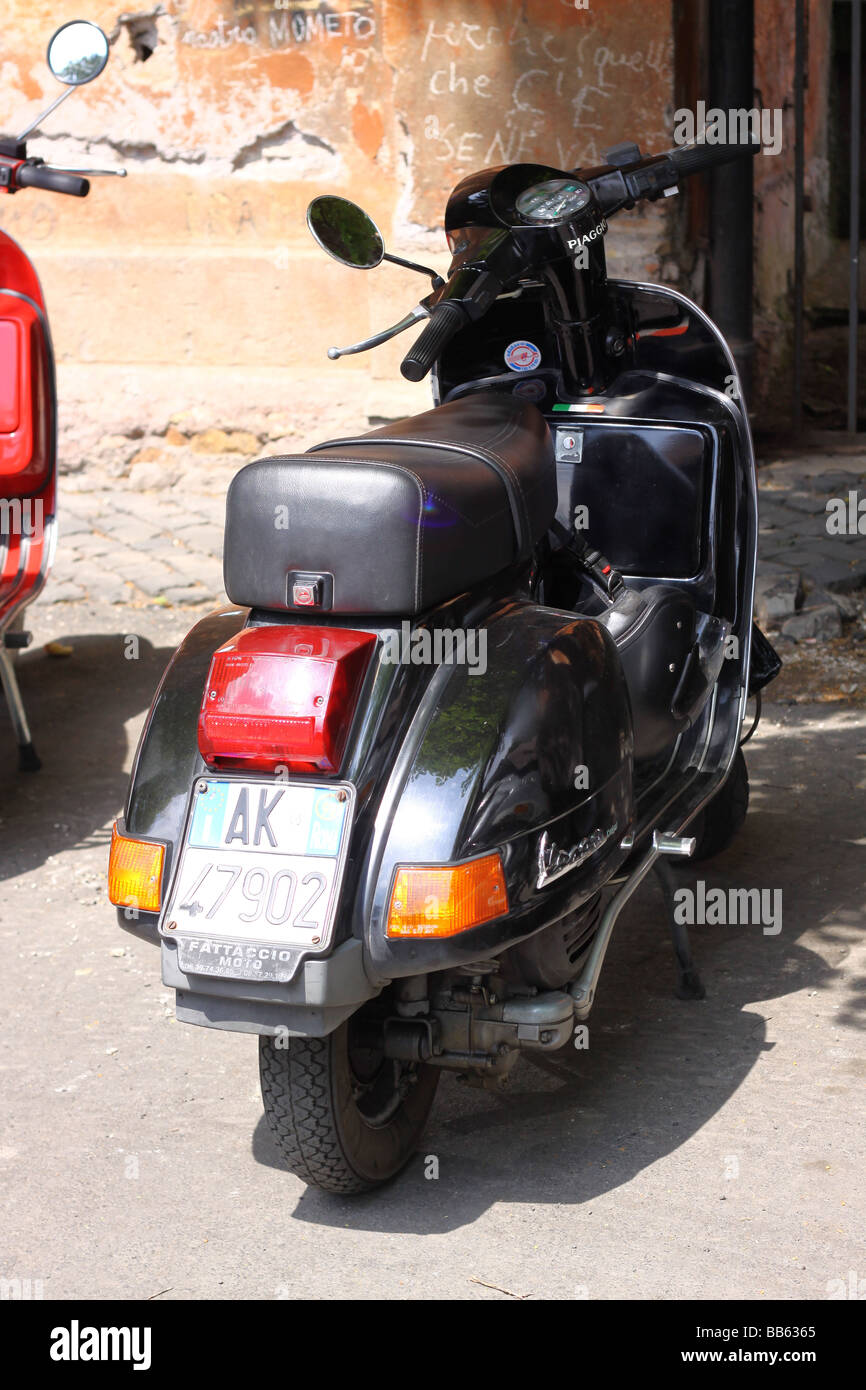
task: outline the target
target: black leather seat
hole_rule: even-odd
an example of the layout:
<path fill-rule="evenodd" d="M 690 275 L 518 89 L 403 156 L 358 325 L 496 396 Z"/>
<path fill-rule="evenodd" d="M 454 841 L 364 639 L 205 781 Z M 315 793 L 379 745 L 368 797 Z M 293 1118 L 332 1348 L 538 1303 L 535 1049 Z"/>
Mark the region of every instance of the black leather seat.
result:
<path fill-rule="evenodd" d="M 303 455 L 263 459 L 245 466 L 231 483 L 227 500 L 224 564 L 226 591 L 233 602 L 271 609 L 304 610 L 293 601 L 299 576 L 322 576 L 317 607 L 334 613 L 414 615 L 529 557 L 535 544 L 545 535 L 555 514 L 557 493 L 552 441 L 542 414 L 530 403 L 501 393 L 480 392 L 359 437 L 326 442 Z"/>

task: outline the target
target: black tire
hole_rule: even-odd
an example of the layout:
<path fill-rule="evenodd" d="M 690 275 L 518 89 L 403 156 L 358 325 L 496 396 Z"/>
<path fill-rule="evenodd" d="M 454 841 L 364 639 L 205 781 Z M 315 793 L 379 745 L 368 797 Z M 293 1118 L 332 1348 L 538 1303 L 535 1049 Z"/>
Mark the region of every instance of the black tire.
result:
<path fill-rule="evenodd" d="M 439 1079 L 439 1069 L 430 1065 L 398 1063 L 353 1045 L 355 1017 L 324 1038 L 260 1037 L 260 1072 L 263 1103 L 270 1131 L 289 1169 L 307 1183 L 334 1194 L 355 1194 L 372 1190 L 394 1177 L 412 1157 L 425 1127 Z M 364 1081 L 359 1083 L 357 1057 L 368 1058 Z"/>
<path fill-rule="evenodd" d="M 699 862 L 715 857 L 729 846 L 745 821 L 749 802 L 749 783 L 747 767 L 742 750 L 738 748 L 727 779 L 720 790 L 689 828 L 689 832 L 698 839 L 692 859 Z"/>

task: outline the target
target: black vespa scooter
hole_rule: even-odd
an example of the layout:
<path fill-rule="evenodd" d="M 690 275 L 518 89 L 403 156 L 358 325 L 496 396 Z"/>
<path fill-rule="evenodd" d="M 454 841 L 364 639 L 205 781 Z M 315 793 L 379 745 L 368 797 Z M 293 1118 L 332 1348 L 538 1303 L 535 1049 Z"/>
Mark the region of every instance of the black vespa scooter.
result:
<path fill-rule="evenodd" d="M 547 1053 L 566 1044 L 590 1009 L 617 914 L 661 856 L 717 853 L 744 819 L 749 784 L 739 746 L 749 688 L 757 516 L 753 445 L 731 353 L 706 314 L 674 290 L 606 279 L 603 241 L 612 213 L 676 191 L 680 177 L 753 150 L 702 145 L 649 158 L 622 144 L 597 168 L 572 173 L 529 163 L 482 171 L 460 183 L 447 204 L 450 277 L 393 329 L 331 355 L 360 351 L 428 318 L 401 369 L 413 381 L 433 370 L 435 409 L 360 436 L 323 443 L 302 456 L 259 459 L 239 472 L 228 491 L 224 562 L 230 606 L 198 623 L 175 654 L 158 689 L 137 753 L 124 818 L 113 834 L 109 890 L 121 925 L 161 944 L 163 981 L 174 988 L 181 1021 L 260 1034 L 262 1094 L 270 1127 L 289 1167 L 306 1181 L 335 1192 L 365 1191 L 395 1175 L 416 1149 L 443 1066 L 482 1086 L 503 1086 L 522 1049 Z M 307 221 L 324 248 L 348 264 L 371 267 L 386 255 L 377 229 L 356 206 L 330 196 L 313 202 Z M 683 996 L 703 995 L 681 927 L 674 936 Z M 765 648 L 752 689 L 773 671 Z"/>

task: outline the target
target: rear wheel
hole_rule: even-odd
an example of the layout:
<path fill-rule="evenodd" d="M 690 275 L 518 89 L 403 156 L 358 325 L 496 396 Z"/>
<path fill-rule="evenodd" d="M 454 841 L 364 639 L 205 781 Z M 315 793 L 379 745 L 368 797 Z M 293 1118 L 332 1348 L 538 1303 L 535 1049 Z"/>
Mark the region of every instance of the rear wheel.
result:
<path fill-rule="evenodd" d="M 439 1068 L 385 1058 L 381 1045 L 381 1029 L 365 1008 L 325 1038 L 260 1037 L 260 1074 L 264 1109 L 272 1135 L 289 1169 L 309 1184 L 334 1193 L 350 1194 L 371 1190 L 395 1176 L 411 1158 L 422 1135 L 432 1105 L 439 1077 Z"/>
<path fill-rule="evenodd" d="M 738 748 L 728 776 L 722 787 L 689 828 L 690 833 L 696 837 L 697 842 L 693 857 L 696 862 L 713 858 L 728 847 L 744 823 L 749 803 L 749 783 L 747 767 L 742 750 Z"/>

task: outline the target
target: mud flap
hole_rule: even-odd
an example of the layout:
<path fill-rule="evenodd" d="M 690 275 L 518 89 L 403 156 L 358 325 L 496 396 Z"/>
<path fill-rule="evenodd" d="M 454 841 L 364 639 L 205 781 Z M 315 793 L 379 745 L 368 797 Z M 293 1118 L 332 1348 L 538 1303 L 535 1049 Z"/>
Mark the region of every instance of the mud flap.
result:
<path fill-rule="evenodd" d="M 757 624 L 753 622 L 751 640 L 751 660 L 749 678 L 749 696 L 753 695 L 760 691 L 776 678 L 782 667 L 782 660 L 766 636 L 762 633 Z"/>

